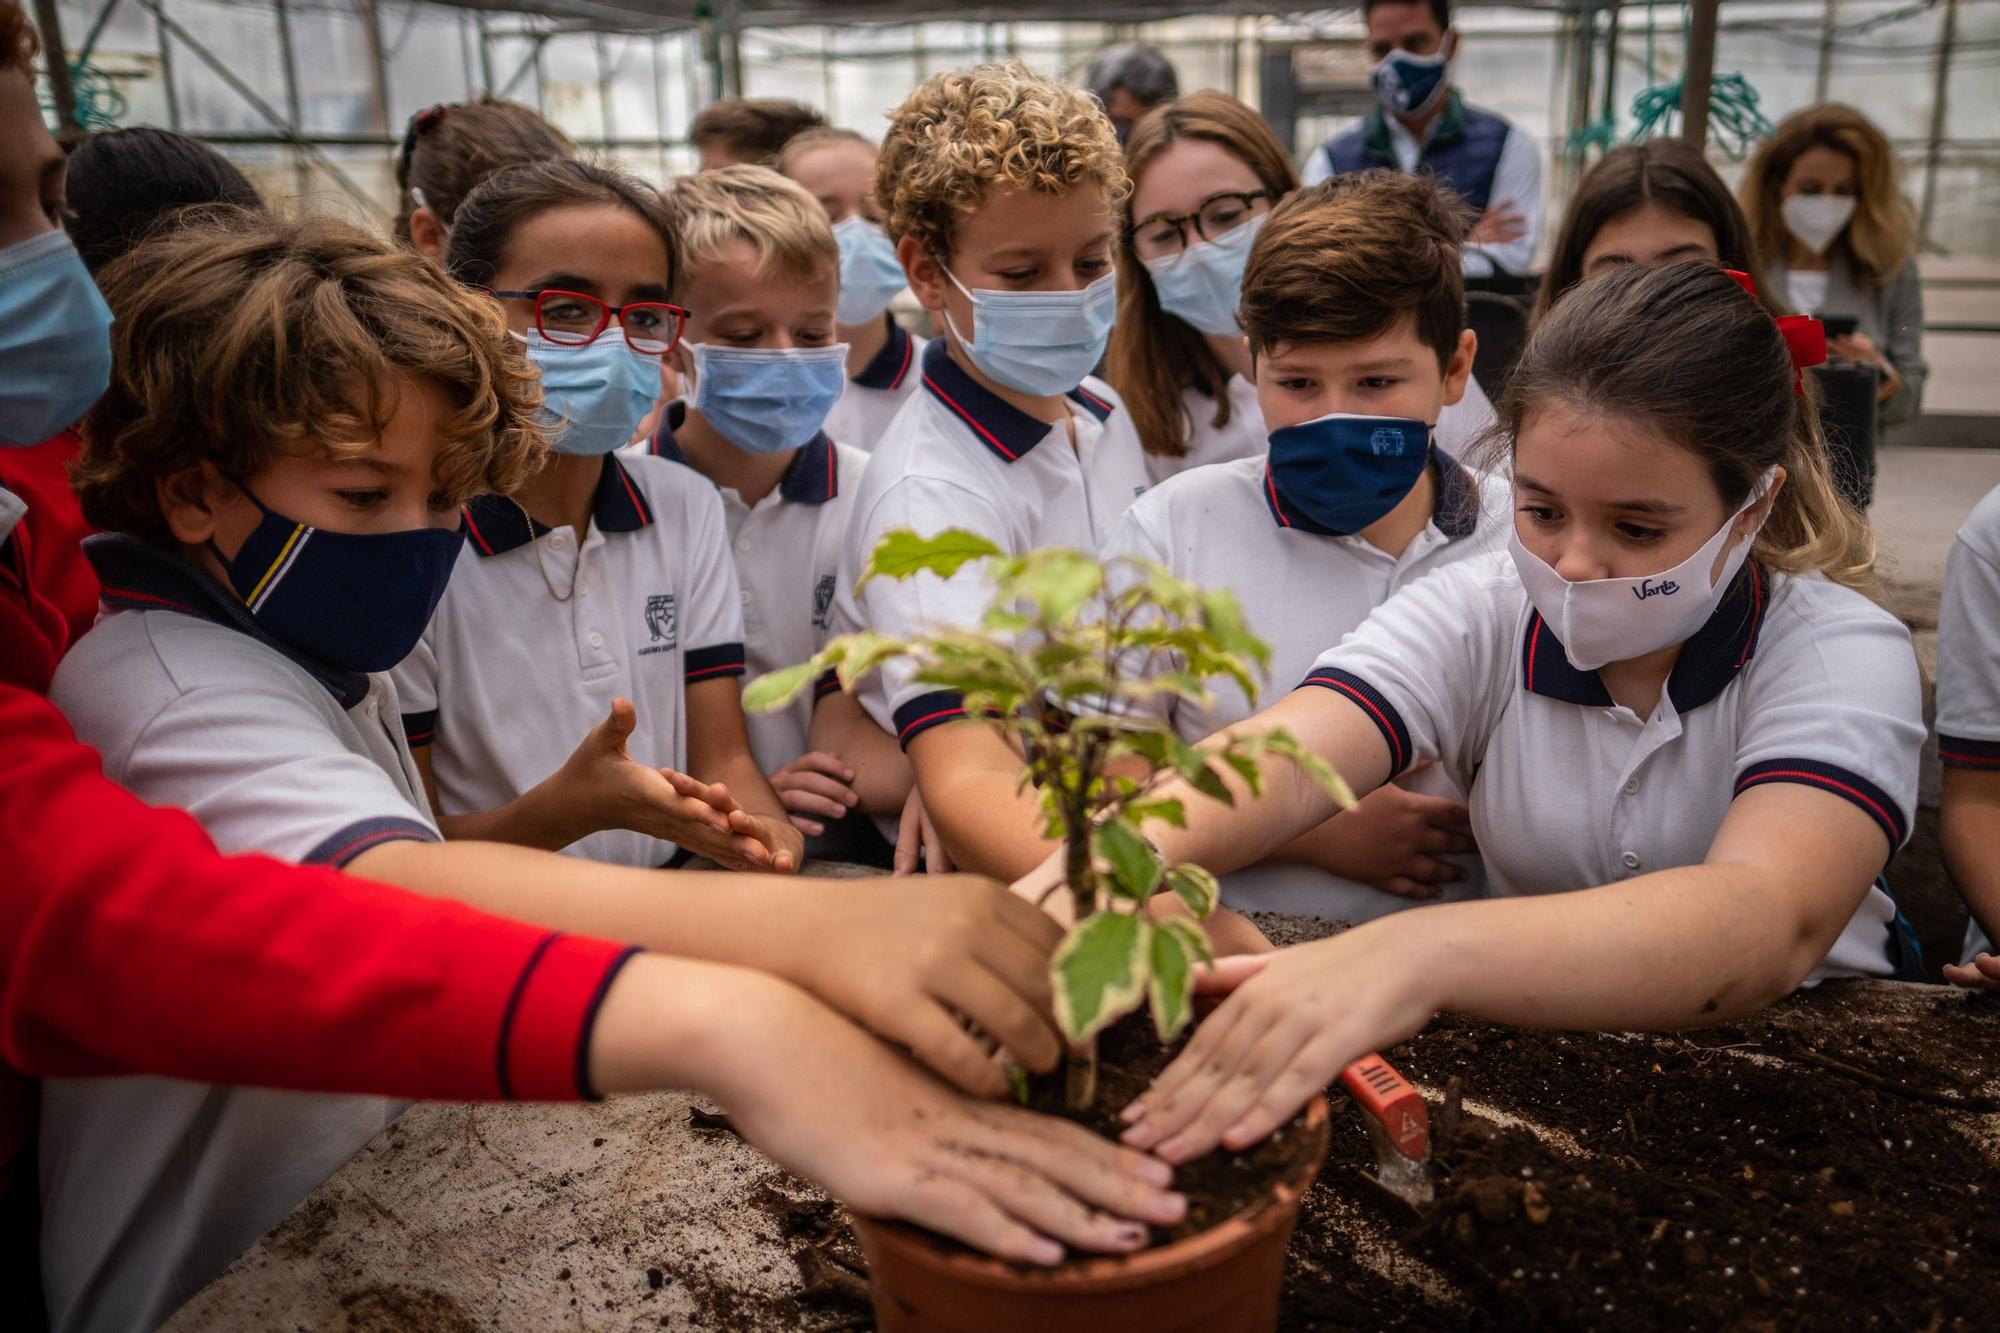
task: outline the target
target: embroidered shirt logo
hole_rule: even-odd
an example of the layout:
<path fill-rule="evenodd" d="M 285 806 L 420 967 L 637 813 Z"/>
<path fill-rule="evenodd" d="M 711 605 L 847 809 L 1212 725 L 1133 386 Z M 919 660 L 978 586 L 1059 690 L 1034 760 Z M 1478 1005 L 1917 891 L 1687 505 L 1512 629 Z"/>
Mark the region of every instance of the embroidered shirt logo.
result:
<path fill-rule="evenodd" d="M 648 596 L 644 612 L 646 625 L 649 632 L 649 649 L 641 651 L 667 651 L 677 646 L 678 628 L 675 598 L 672 593 Z"/>
<path fill-rule="evenodd" d="M 816 630 L 827 631 L 831 629 L 831 608 L 837 580 L 833 574 L 825 574 L 816 582 L 813 598 L 813 625 Z"/>

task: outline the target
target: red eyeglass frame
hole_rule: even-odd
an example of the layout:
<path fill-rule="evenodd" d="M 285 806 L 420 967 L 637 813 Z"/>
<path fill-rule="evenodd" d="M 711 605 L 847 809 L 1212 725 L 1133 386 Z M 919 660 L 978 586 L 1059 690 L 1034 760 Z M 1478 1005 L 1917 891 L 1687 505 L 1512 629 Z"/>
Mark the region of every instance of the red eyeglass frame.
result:
<path fill-rule="evenodd" d="M 615 319 L 629 348 L 640 355 L 663 356 L 673 351 L 680 343 L 690 312 L 684 308 L 668 302 L 635 302 L 614 306 L 590 294 L 551 288 L 531 290 L 501 290 L 488 288 L 486 293 L 494 298 L 531 300 L 535 303 L 535 331 L 550 342 L 566 346 L 583 346 L 593 342 L 602 335 Z M 550 297 L 568 298 L 593 304 L 602 312 L 599 322 L 589 336 L 577 341 L 570 330 L 559 336 L 551 335 L 543 323 L 543 303 Z M 672 338 L 659 350 L 638 346 L 624 320 L 624 312 L 631 309 L 655 309 L 670 312 L 675 320 Z"/>

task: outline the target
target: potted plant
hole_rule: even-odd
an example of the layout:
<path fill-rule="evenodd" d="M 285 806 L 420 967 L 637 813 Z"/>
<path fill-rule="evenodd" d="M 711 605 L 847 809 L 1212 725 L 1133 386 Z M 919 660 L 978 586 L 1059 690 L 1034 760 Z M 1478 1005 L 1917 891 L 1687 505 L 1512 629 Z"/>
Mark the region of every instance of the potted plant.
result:
<path fill-rule="evenodd" d="M 910 659 L 919 683 L 960 693 L 968 713 L 979 712 L 1018 739 L 1052 839 L 1062 844 L 1065 875 L 1049 892 L 1067 894 L 1071 926 L 1050 965 L 1057 1020 L 1073 1045 L 1052 1109 L 1114 1133 L 1116 1107 L 1099 1108 L 1099 1034 L 1145 1005 L 1158 1039 L 1156 1069 L 1193 1017 L 1194 969 L 1212 956 L 1201 922 L 1219 903 L 1219 883 L 1199 865 L 1167 863 L 1140 827 L 1149 818 L 1182 825 L 1184 805 L 1156 791 L 1163 775 L 1178 774 L 1206 798 L 1234 803 L 1224 774 L 1233 769 L 1254 794 L 1261 791 L 1259 760 L 1274 753 L 1298 763 L 1344 805 L 1353 800 L 1344 782 L 1289 734 L 1276 730 L 1194 747 L 1165 726 L 1133 718 L 1128 706 L 1163 695 L 1206 702 L 1209 681 L 1230 677 L 1253 698 L 1270 650 L 1247 629 L 1231 592 L 1196 588 L 1148 561 L 1111 561 L 1053 547 L 1010 557 L 976 533 L 949 529 L 930 538 L 899 530 L 881 540 L 861 578 L 953 577 L 975 560 L 992 593 L 979 627 L 934 629 L 907 639 L 866 631 L 836 638 L 810 661 L 765 675 L 745 689 L 747 708 L 778 708 L 830 669 L 846 688 L 891 659 Z M 1299 1201 L 1326 1151 L 1327 1109 L 1318 1101 L 1278 1138 L 1279 1161 L 1264 1146 L 1266 1179 L 1246 1207 L 1204 1218 L 1204 1228 L 1132 1256 L 1081 1259 L 1053 1270 L 1029 1271 L 969 1253 L 909 1226 L 856 1219 L 870 1265 L 881 1328 L 968 1329 L 1213 1330 L 1270 1328 L 1283 1255 Z M 1165 889 L 1186 913 L 1148 909 Z"/>

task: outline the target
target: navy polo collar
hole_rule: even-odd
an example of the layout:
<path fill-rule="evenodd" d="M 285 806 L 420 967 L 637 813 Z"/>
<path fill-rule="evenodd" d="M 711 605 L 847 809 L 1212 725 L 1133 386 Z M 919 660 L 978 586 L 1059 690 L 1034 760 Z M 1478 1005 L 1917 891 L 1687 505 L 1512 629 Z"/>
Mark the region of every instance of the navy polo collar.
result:
<path fill-rule="evenodd" d="M 921 375 L 924 388 L 967 426 L 989 450 L 1011 464 L 1027 454 L 1051 432 L 1054 425 L 1036 419 L 978 383 L 950 357 L 945 338 L 932 341 L 923 352 Z M 1065 395 L 1101 423 L 1109 417 L 1115 405 L 1079 386 Z"/>
<path fill-rule="evenodd" d="M 883 318 L 888 328 L 888 341 L 860 371 L 850 377 L 852 383 L 866 389 L 882 391 L 895 390 L 903 384 L 914 362 L 914 341 L 910 334 L 897 324 L 892 314 L 885 311 Z"/>
<path fill-rule="evenodd" d="M 1769 598 L 1769 576 L 1754 562 L 1749 562 L 1738 574 L 1727 594 L 1706 623 L 1683 645 L 1667 684 L 1667 695 L 1683 715 L 1714 700 L 1753 658 Z M 1571 664 L 1553 630 L 1531 608 L 1523 643 L 1523 685 L 1531 692 L 1581 706 L 1610 707 L 1615 704 L 1597 671 L 1580 671 Z"/>
<path fill-rule="evenodd" d="M 471 546 L 484 558 L 516 549 L 548 533 L 552 529 L 529 517 L 523 507 L 508 497 L 489 495 L 476 498 L 465 507 L 466 532 Z M 616 455 L 606 454 L 591 507 L 594 526 L 606 533 L 631 532 L 652 524 L 654 512 Z"/>
<path fill-rule="evenodd" d="M 1467 469 L 1433 442 L 1431 449 L 1431 466 L 1436 482 L 1432 523 L 1447 538 L 1455 540 L 1471 535 L 1477 528 L 1482 500 L 1478 484 Z M 1264 472 L 1264 496 L 1267 508 L 1276 524 L 1282 528 L 1292 528 L 1321 535 L 1345 535 L 1319 524 L 1292 504 L 1286 503 L 1276 484 L 1268 460 Z"/>
<path fill-rule="evenodd" d="M 778 490 L 782 499 L 791 502 L 818 505 L 838 495 L 838 457 L 832 442 L 823 430 L 797 449 L 792 462 L 780 480 Z M 648 453 L 665 460 L 689 467 L 674 432 L 685 423 L 687 408 L 684 401 L 677 400 L 670 404 L 648 446 Z"/>
<path fill-rule="evenodd" d="M 351 709 L 367 698 L 370 677 L 363 673 L 335 667 L 302 653 L 268 633 L 231 590 L 188 561 L 171 552 L 122 534 L 106 533 L 86 537 L 82 546 L 101 584 L 100 597 L 105 605 L 128 610 L 173 610 L 237 630 L 297 664 L 329 691 L 344 709 Z"/>

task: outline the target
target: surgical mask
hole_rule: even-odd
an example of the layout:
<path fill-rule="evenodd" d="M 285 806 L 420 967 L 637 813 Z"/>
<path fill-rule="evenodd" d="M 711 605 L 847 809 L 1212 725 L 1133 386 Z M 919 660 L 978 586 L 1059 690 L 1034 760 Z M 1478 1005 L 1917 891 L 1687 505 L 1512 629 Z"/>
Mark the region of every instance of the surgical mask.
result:
<path fill-rule="evenodd" d="M 752 454 L 776 453 L 806 444 L 820 432 L 828 414 L 845 389 L 847 344 L 806 348 L 734 348 L 692 343 L 696 376 L 693 406 L 729 443 Z"/>
<path fill-rule="evenodd" d="M 1175 256 L 1144 260 L 1162 309 L 1202 332 L 1219 336 L 1242 335 L 1236 317 L 1246 259 L 1256 236 L 1268 215 L 1258 215 L 1225 233 L 1218 239 L 1197 241 Z"/>
<path fill-rule="evenodd" d="M 1718 556 L 1731 539 L 1737 520 L 1767 494 L 1776 470 L 1767 471 L 1744 505 L 1697 551 L 1670 570 L 1636 578 L 1613 578 L 1570 583 L 1520 542 L 1517 529 L 1510 530 L 1509 549 L 1529 600 L 1562 643 L 1571 665 L 1581 671 L 1595 671 L 1608 663 L 1641 657 L 1690 639 L 1713 614 L 1755 544 L 1755 529 L 1731 549 L 1718 578 L 1709 577 Z"/>
<path fill-rule="evenodd" d="M 108 387 L 111 365 L 109 330 L 114 318 L 67 234 L 56 229 L 0 250 L 0 446 L 34 446 L 75 424 Z"/>
<path fill-rule="evenodd" d="M 380 534 L 348 534 L 314 528 L 271 510 L 239 483 L 264 516 L 231 558 L 209 542 L 209 549 L 222 562 L 230 584 L 259 625 L 273 637 L 309 657 L 338 669 L 368 673 L 387 671 L 405 659 L 416 646 L 444 592 L 463 543 L 463 530 L 428 528 Z"/>
<path fill-rule="evenodd" d="M 1443 96 L 1448 85 L 1449 67 L 1455 40 L 1449 38 L 1437 53 L 1420 55 L 1397 49 L 1370 67 L 1369 76 L 1379 102 L 1387 111 L 1403 116 L 1418 116 L 1432 109 Z"/>
<path fill-rule="evenodd" d="M 945 311 L 946 326 L 976 368 L 1001 385 L 1029 395 L 1052 398 L 1073 391 L 1103 358 L 1116 313 L 1117 292 L 1114 274 L 1108 273 L 1079 291 L 1005 291 L 967 288 L 946 268 L 946 275 L 973 304 L 974 337 L 968 340 Z"/>
<path fill-rule="evenodd" d="M 524 343 L 539 372 L 544 398 L 544 421 L 561 429 L 552 447 L 559 453 L 587 456 L 607 454 L 629 442 L 638 424 L 661 394 L 660 358 L 634 351 L 617 329 L 608 329 L 587 345 L 553 343 L 538 333 L 512 335 Z"/>
<path fill-rule="evenodd" d="M 1787 228 L 1795 238 L 1815 255 L 1823 255 L 1847 226 L 1855 213 L 1857 201 L 1853 196 L 1828 194 L 1810 195 L 1799 194 L 1784 199 L 1781 205 L 1781 216 Z"/>
<path fill-rule="evenodd" d="M 840 323 L 850 326 L 864 324 L 879 318 L 907 282 L 894 248 L 879 227 L 857 215 L 848 217 L 832 229 L 839 246 L 839 270 L 840 290 L 835 313 Z"/>
<path fill-rule="evenodd" d="M 1272 482 L 1282 501 L 1328 532 L 1344 535 L 1358 532 L 1383 518 L 1411 492 L 1431 458 L 1432 426 L 1413 419 L 1334 414 L 1270 432 L 1268 462 Z"/>

